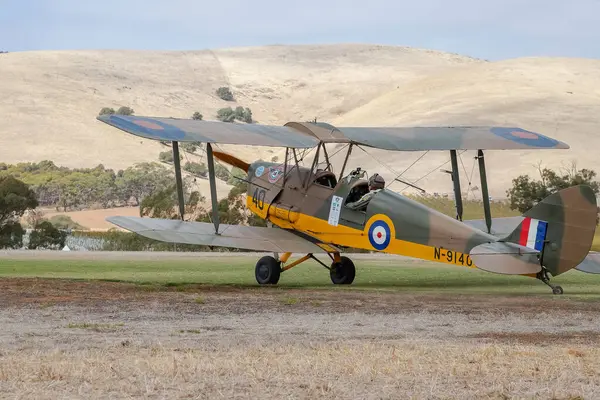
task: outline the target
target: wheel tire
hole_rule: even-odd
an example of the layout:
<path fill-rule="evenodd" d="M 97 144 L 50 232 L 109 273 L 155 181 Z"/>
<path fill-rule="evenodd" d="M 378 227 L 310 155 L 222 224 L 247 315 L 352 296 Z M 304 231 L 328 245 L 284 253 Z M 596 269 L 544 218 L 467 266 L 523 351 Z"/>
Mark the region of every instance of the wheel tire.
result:
<path fill-rule="evenodd" d="M 255 277 L 257 282 L 262 285 L 267 284 L 277 284 L 279 280 L 281 272 L 281 263 L 272 256 L 265 256 L 259 259 L 255 267 Z"/>
<path fill-rule="evenodd" d="M 340 263 L 336 262 L 332 263 L 330 271 L 330 278 L 334 284 L 351 284 L 355 278 L 355 266 L 351 259 L 342 255 Z"/>
<path fill-rule="evenodd" d="M 556 294 L 561 294 L 561 295 L 563 294 L 563 290 L 561 286 L 557 286 L 553 287 L 553 294 L 558 295 Z"/>

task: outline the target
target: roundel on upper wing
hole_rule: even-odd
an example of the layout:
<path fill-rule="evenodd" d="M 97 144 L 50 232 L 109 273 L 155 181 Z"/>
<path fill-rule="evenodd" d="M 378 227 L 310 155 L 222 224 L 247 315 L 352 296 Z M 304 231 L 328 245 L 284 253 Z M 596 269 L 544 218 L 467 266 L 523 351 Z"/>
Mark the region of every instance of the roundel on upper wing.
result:
<path fill-rule="evenodd" d="M 377 220 L 370 226 L 368 234 L 369 240 L 372 246 L 377 250 L 383 250 L 387 248 L 391 240 L 391 233 L 389 225 L 385 221 L 381 220 Z"/>
<path fill-rule="evenodd" d="M 179 128 L 173 125 L 147 117 L 124 116 L 118 115 L 110 115 L 109 118 L 110 122 L 115 126 L 134 134 L 141 134 L 147 137 L 157 139 L 178 141 L 186 138 L 186 133 Z"/>
<path fill-rule="evenodd" d="M 543 147 L 545 148 L 554 147 L 560 142 L 542 135 L 517 128 L 508 128 L 495 127 L 490 130 L 491 132 L 496 135 L 521 144 L 529 145 L 533 147 Z"/>

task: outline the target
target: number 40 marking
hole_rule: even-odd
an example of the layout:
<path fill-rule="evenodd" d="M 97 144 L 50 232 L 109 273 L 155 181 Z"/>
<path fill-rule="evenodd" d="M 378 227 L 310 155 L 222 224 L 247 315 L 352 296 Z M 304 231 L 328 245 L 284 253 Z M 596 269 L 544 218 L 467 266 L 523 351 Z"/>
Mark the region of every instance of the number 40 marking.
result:
<path fill-rule="evenodd" d="M 264 203 L 266 192 L 264 189 L 256 188 L 253 194 L 252 201 L 258 209 L 263 210 L 264 208 Z"/>

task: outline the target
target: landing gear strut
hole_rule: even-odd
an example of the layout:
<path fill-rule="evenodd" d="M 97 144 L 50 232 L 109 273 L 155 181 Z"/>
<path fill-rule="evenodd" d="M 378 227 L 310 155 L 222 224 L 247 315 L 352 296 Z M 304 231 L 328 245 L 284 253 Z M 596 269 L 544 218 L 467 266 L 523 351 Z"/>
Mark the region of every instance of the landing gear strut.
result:
<path fill-rule="evenodd" d="M 536 278 L 540 280 L 545 284 L 549 286 L 552 290 L 553 294 L 557 295 L 558 294 L 563 294 L 563 290 L 561 286 L 556 285 L 552 285 L 550 282 L 550 277 L 549 279 L 548 273 L 546 269 L 542 269 L 537 275 Z"/>

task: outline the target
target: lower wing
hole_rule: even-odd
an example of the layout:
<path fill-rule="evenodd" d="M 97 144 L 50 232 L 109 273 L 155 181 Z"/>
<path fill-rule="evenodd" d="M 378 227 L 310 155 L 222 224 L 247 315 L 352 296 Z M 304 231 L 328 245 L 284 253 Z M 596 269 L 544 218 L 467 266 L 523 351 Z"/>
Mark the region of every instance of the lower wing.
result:
<path fill-rule="evenodd" d="M 310 253 L 327 253 L 328 251 L 318 245 L 296 235 L 291 232 L 277 228 L 256 227 L 248 226 L 223 224 L 219 226 L 219 233 L 215 234 L 214 225 L 210 223 L 163 219 L 119 216 L 105 218 L 108 222 L 148 238 L 164 242 L 238 248 L 248 250 L 275 252 Z M 327 245 L 327 250 L 340 251 Z"/>

